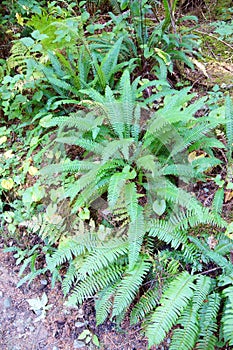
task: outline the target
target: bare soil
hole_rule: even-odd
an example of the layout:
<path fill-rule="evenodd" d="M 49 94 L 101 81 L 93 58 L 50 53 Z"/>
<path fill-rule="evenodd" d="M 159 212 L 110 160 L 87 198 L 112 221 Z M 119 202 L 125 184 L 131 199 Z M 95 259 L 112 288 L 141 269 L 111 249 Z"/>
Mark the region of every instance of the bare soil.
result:
<path fill-rule="evenodd" d="M 58 283 L 54 289 L 51 289 L 49 278 L 40 277 L 36 279 L 29 285 L 25 284 L 18 288 L 16 286 L 19 280 L 18 273 L 18 266 L 15 265 L 15 260 L 12 253 L 4 253 L 1 244 L 0 253 L 0 350 L 70 350 L 77 349 L 86 350 L 90 349 L 117 350 L 147 350 L 147 341 L 140 332 L 140 326 L 130 327 L 129 322 L 125 321 L 121 330 L 116 330 L 115 326 L 112 322 L 108 321 L 103 325 L 96 327 L 93 303 L 93 299 L 85 303 L 81 308 L 71 309 L 64 306 L 64 297 Z M 46 313 L 46 319 L 37 321 L 38 316 L 30 307 L 27 299 L 41 298 L 44 292 L 48 298 L 48 303 L 53 305 Z M 98 348 L 90 342 L 87 346 L 84 341 L 78 339 L 79 335 L 86 329 L 98 337 L 100 344 Z M 169 349 L 170 338 L 167 338 L 166 343 L 153 349 L 165 350 Z"/>

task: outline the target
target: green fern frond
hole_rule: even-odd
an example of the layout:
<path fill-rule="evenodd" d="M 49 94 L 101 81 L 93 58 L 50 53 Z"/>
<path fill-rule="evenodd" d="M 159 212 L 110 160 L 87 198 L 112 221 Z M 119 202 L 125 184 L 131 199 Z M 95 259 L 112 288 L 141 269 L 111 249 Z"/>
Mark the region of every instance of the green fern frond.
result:
<path fill-rule="evenodd" d="M 58 249 L 52 254 L 51 258 L 48 259 L 47 265 L 50 270 L 52 270 L 57 266 L 61 266 L 64 262 L 68 261 L 72 261 L 72 259 L 76 256 L 83 254 L 86 250 L 85 244 L 81 244 L 76 240 L 71 238 L 67 239 L 64 238 L 59 245 Z"/>
<path fill-rule="evenodd" d="M 188 242 L 187 235 L 185 231 L 177 229 L 173 226 L 172 222 L 164 220 L 159 220 L 155 219 L 150 223 L 149 224 L 149 235 L 153 237 L 157 237 L 168 244 L 171 244 L 172 247 L 176 249 L 182 244 L 187 244 Z"/>
<path fill-rule="evenodd" d="M 200 322 L 199 320 L 200 328 L 199 338 L 197 341 L 196 346 L 197 350 L 214 350 L 217 340 L 217 338 L 215 334 L 217 330 L 218 327 L 217 322 L 217 315 L 219 310 L 220 304 L 221 299 L 218 293 L 212 293 L 212 294 L 208 296 L 208 300 L 203 305 L 200 311 Z"/>
<path fill-rule="evenodd" d="M 60 137 L 56 139 L 56 143 L 57 142 L 63 143 L 71 145 L 76 145 L 81 147 L 88 151 L 93 151 L 97 154 L 102 154 L 104 149 L 102 145 L 101 144 L 88 139 L 75 137 L 71 136 L 72 137 Z"/>
<path fill-rule="evenodd" d="M 224 288 L 223 294 L 226 299 L 225 302 L 225 306 L 223 316 L 221 320 L 223 327 L 223 332 L 225 341 L 229 343 L 230 346 L 233 346 L 233 286 L 231 286 L 225 289 Z"/>
<path fill-rule="evenodd" d="M 50 61 L 53 69 L 56 76 L 62 79 L 68 74 L 64 71 L 62 66 L 60 62 L 56 56 L 52 51 L 48 50 L 47 54 Z"/>
<path fill-rule="evenodd" d="M 202 157 L 204 158 L 199 158 L 192 161 L 192 165 L 193 167 L 196 171 L 196 173 L 198 173 L 203 176 L 204 172 L 208 170 L 209 169 L 213 168 L 222 163 L 222 161 L 214 157 Z"/>
<path fill-rule="evenodd" d="M 123 37 L 122 37 L 117 40 L 109 51 L 104 57 L 101 63 L 100 68 L 102 71 L 106 82 L 110 81 L 111 78 L 114 70 L 117 64 L 118 59 L 120 51 L 121 45 L 122 45 Z"/>
<path fill-rule="evenodd" d="M 46 78 L 51 85 L 55 88 L 57 87 L 63 91 L 70 92 L 68 93 L 72 92 L 75 95 L 79 95 L 79 91 L 73 86 L 69 83 L 61 79 L 53 77 L 50 70 L 46 69 L 43 65 L 42 68 L 42 72 L 44 73 Z"/>
<path fill-rule="evenodd" d="M 123 204 L 123 207 L 120 206 L 122 203 L 117 204 L 113 211 L 113 222 L 117 224 L 118 227 L 120 225 L 121 228 L 127 227 L 127 229 L 130 222 L 130 219 L 129 214 L 127 209 Z"/>
<path fill-rule="evenodd" d="M 116 173 L 112 175 L 109 182 L 108 191 L 108 203 L 110 207 L 110 208 L 114 208 L 120 196 L 122 191 L 125 186 L 126 180 L 127 179 L 126 174 L 125 175 L 122 171 L 121 173 Z"/>
<path fill-rule="evenodd" d="M 108 267 L 98 271 L 90 276 L 88 276 L 80 281 L 77 281 L 77 284 L 68 299 L 68 305 L 73 305 L 82 304 L 87 298 L 92 297 L 99 291 L 105 288 L 110 285 L 114 284 L 122 275 L 124 273 L 125 267 L 120 266 L 116 265 L 110 265 L 109 263 Z"/>
<path fill-rule="evenodd" d="M 187 272 L 183 272 L 169 284 L 168 288 L 164 292 L 160 302 L 161 305 L 156 308 L 155 312 L 151 314 L 150 323 L 146 327 L 146 335 L 149 341 L 149 348 L 153 345 L 160 344 L 163 340 L 165 338 L 166 334 L 176 322 L 184 309 L 190 301 L 193 295 L 193 290 L 195 290 L 194 277 L 189 275 Z"/>
<path fill-rule="evenodd" d="M 79 275 L 84 277 L 88 274 L 91 275 L 99 270 L 104 268 L 111 264 L 115 263 L 120 257 L 126 255 L 128 252 L 128 242 L 122 239 L 112 239 L 111 241 L 104 244 L 103 246 L 97 247 L 88 255 L 85 258 L 82 265 L 79 270 Z"/>
<path fill-rule="evenodd" d="M 130 268 L 125 274 L 119 284 L 114 297 L 112 317 L 116 316 L 122 313 L 125 309 L 129 307 L 137 293 L 142 283 L 145 276 L 148 272 L 152 264 L 142 258 L 140 262 L 135 265 L 133 269 Z"/>
<path fill-rule="evenodd" d="M 119 283 L 119 282 L 112 286 L 109 286 L 104 289 L 97 294 L 97 297 L 95 301 L 96 318 L 96 322 L 97 326 L 103 323 L 106 319 L 110 313 L 111 308 L 112 306 L 112 302 L 113 296 Z"/>
<path fill-rule="evenodd" d="M 141 168 L 147 171 L 150 171 L 154 177 L 159 171 L 159 169 L 160 167 L 154 156 L 151 154 L 147 155 L 145 155 L 137 159 L 136 163 L 139 169 Z"/>
<path fill-rule="evenodd" d="M 103 179 L 107 176 L 111 175 L 116 172 L 115 171 L 119 169 L 119 170 L 123 168 L 126 164 L 122 159 L 113 159 L 109 160 L 103 164 L 101 164 L 101 165 L 96 176 L 96 183 L 100 182 Z"/>
<path fill-rule="evenodd" d="M 130 322 L 132 325 L 136 324 L 140 321 L 145 319 L 148 314 L 158 305 L 159 296 L 159 292 L 158 288 L 153 288 L 155 289 L 150 290 L 141 296 L 141 297 L 138 303 L 136 304 L 131 312 L 130 317 Z"/>
<path fill-rule="evenodd" d="M 232 158 L 233 140 L 233 105 L 231 97 L 229 95 L 226 97 L 225 108 L 226 127 L 227 144 L 228 152 L 228 159 L 231 160 Z"/>
<path fill-rule="evenodd" d="M 208 153 L 211 148 L 218 148 L 223 149 L 221 148 L 226 148 L 226 147 L 222 142 L 217 139 L 212 137 L 208 137 L 208 139 L 205 135 L 205 137 L 201 138 L 190 146 L 189 148 L 189 152 L 190 152 L 194 151 L 198 149 L 202 149 Z"/>
<path fill-rule="evenodd" d="M 66 172 L 74 173 L 80 171 L 87 171 L 92 169 L 95 167 L 95 163 L 84 160 L 86 161 L 80 161 L 76 160 L 72 161 L 69 160 L 63 163 L 52 164 L 44 167 L 40 170 L 40 174 L 45 175 L 51 175 L 55 173 Z"/>
<path fill-rule="evenodd" d="M 191 350 L 193 349 L 197 339 L 199 330 L 199 322 L 198 318 L 199 318 L 198 312 L 209 292 L 211 284 L 211 279 L 208 277 L 200 275 L 197 280 L 196 284 L 196 288 L 194 292 L 192 300 L 184 311 L 182 315 L 176 322 L 182 326 L 177 329 L 175 329 L 173 334 L 171 346 L 171 350 L 175 350 L 179 349 L 186 350 Z"/>
<path fill-rule="evenodd" d="M 232 240 L 225 236 L 225 234 L 223 234 L 218 236 L 218 240 L 219 242 L 215 248 L 215 252 L 223 256 L 229 255 L 230 253 L 233 249 L 233 244 Z"/>
<path fill-rule="evenodd" d="M 133 269 L 134 267 L 137 262 L 141 248 L 142 242 L 143 242 L 143 238 L 146 232 L 145 229 L 144 217 L 143 213 L 143 209 L 142 207 L 138 205 L 136 218 L 134 221 L 130 221 L 128 232 L 129 252 L 129 269 Z"/>
<path fill-rule="evenodd" d="M 136 186 L 137 185 L 133 182 L 126 184 L 125 189 L 125 201 L 128 214 L 132 222 L 133 222 L 137 219 L 138 209 L 138 195 Z"/>
<path fill-rule="evenodd" d="M 134 111 L 134 121 L 131 126 L 131 134 L 135 141 L 136 142 L 138 142 L 141 130 L 140 124 L 141 114 L 141 106 L 138 104 L 136 104 Z"/>
<path fill-rule="evenodd" d="M 174 164 L 170 165 L 166 165 L 162 170 L 162 174 L 164 175 L 168 175 L 179 176 L 179 178 L 183 178 L 188 180 L 186 181 L 190 181 L 191 178 L 194 177 L 195 172 L 191 164 Z"/>
<path fill-rule="evenodd" d="M 96 200 L 98 198 L 105 192 L 106 192 L 108 184 L 109 181 L 107 179 L 106 183 L 98 184 L 98 186 L 97 186 L 92 182 L 82 189 L 81 193 L 77 194 L 77 198 L 75 195 L 74 198 L 72 212 L 74 214 L 81 208 L 86 206 L 90 206 L 92 202 Z"/>
<path fill-rule="evenodd" d="M 232 264 L 224 257 L 218 253 L 210 249 L 207 245 L 202 242 L 197 238 L 192 236 L 189 236 L 189 238 L 197 247 L 202 253 L 216 264 L 222 268 L 227 272 L 232 271 Z"/>
<path fill-rule="evenodd" d="M 193 311 L 197 312 L 203 305 L 203 303 L 207 296 L 210 290 L 211 286 L 211 278 L 207 277 L 208 276 L 199 275 L 196 281 L 196 289 L 195 289 L 192 301 L 192 307 Z"/>
<path fill-rule="evenodd" d="M 125 147 L 128 148 L 132 145 L 134 141 L 132 137 L 128 139 L 115 140 L 110 142 L 109 142 L 105 148 L 102 152 L 103 155 L 102 160 L 103 163 L 110 159 L 114 156 L 114 158 L 122 158 L 122 155 L 119 153 L 122 152 Z M 129 159 L 129 155 L 125 154 L 123 159 L 127 160 Z"/>
<path fill-rule="evenodd" d="M 84 113 L 84 111 L 77 111 L 76 113 L 72 113 L 68 116 L 52 117 L 50 115 L 43 118 L 42 122 L 42 126 L 45 127 L 52 127 L 57 126 L 61 128 L 59 129 L 66 127 L 70 129 L 72 128 L 76 128 L 78 130 L 85 131 L 89 131 L 99 126 L 100 125 L 102 125 L 103 119 L 101 116 L 97 117 L 90 113 Z M 71 99 L 70 103 L 79 103 L 76 101 Z M 73 131 L 76 132 L 72 129 L 72 134 L 73 136 Z"/>
<path fill-rule="evenodd" d="M 134 123 L 133 122 L 134 113 L 135 105 L 135 95 L 133 94 L 130 82 L 130 75 L 128 70 L 125 70 L 122 76 L 120 81 L 120 85 L 121 101 L 122 101 L 121 108 L 121 113 L 122 113 L 125 126 L 125 137 L 130 137 L 130 133 L 131 127 Z"/>
<path fill-rule="evenodd" d="M 175 350 L 179 349 L 186 350 L 190 350 L 194 349 L 194 346 L 198 335 L 199 327 L 197 317 L 197 315 L 193 310 L 191 305 L 189 305 L 184 311 L 181 317 L 178 319 L 177 323 L 181 325 L 180 329 L 175 329 L 174 332 L 172 339 L 172 344 L 171 342 L 170 350 Z"/>
<path fill-rule="evenodd" d="M 76 196 L 77 196 L 79 192 L 83 190 L 88 186 L 91 184 L 93 189 L 95 183 L 95 179 L 99 169 L 99 165 L 97 165 L 87 173 L 82 175 L 76 182 L 69 185 L 67 187 L 65 191 L 65 195 L 66 197 L 70 197 L 72 201 Z"/>
<path fill-rule="evenodd" d="M 105 99 L 102 94 L 101 94 L 96 90 L 92 88 L 87 88 L 89 89 L 84 89 L 80 90 L 81 93 L 89 97 L 94 101 L 86 101 L 85 99 L 85 103 L 91 107 L 99 107 L 102 111 L 103 112 L 105 111 L 103 107 L 104 103 L 105 103 Z M 94 103 L 92 102 L 95 101 Z"/>
<path fill-rule="evenodd" d="M 68 261 L 72 261 L 74 257 L 81 255 L 86 252 L 90 251 L 97 246 L 97 236 L 94 234 L 88 234 L 88 233 L 84 235 L 84 231 L 82 235 L 82 233 L 80 233 L 80 237 L 76 238 L 68 237 L 70 238 L 63 238 L 60 243 L 57 250 L 48 259 L 47 263 L 48 269 L 52 271 L 56 266 L 61 266 L 64 262 Z"/>
<path fill-rule="evenodd" d="M 178 153 L 186 149 L 193 143 L 200 139 L 203 135 L 206 135 L 209 131 L 213 129 L 215 125 L 209 123 L 207 124 L 199 125 L 199 123 L 196 127 L 189 130 L 186 129 L 186 132 L 184 136 L 177 145 L 173 147 L 170 157 L 173 157 Z"/>
<path fill-rule="evenodd" d="M 8 59 L 7 60 L 7 65 L 10 70 L 15 68 L 17 67 L 19 71 L 24 72 L 26 72 L 27 61 L 26 59 L 31 57 L 30 55 L 30 51 L 27 46 L 24 45 L 22 41 L 15 41 L 11 49 L 11 53 Z"/>
<path fill-rule="evenodd" d="M 203 216 L 203 208 L 200 202 L 191 194 L 182 189 L 177 187 L 170 182 L 166 181 L 157 189 L 157 193 L 163 198 L 172 203 L 178 204 L 184 208 L 191 210 L 201 217 Z"/>
<path fill-rule="evenodd" d="M 74 260 L 70 262 L 70 264 L 62 281 L 62 290 L 65 296 L 68 294 L 72 287 L 72 286 L 75 282 L 78 277 L 77 260 L 78 259 L 74 259 Z"/>
<path fill-rule="evenodd" d="M 224 197 L 224 190 L 223 188 L 219 188 L 215 193 L 214 198 L 212 204 L 213 211 L 218 214 L 221 214 L 223 205 Z"/>

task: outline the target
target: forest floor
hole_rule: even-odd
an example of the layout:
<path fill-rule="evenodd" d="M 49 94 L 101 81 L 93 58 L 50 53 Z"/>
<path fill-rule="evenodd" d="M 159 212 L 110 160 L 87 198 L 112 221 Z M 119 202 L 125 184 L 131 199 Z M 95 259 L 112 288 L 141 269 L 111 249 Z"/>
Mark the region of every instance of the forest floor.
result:
<path fill-rule="evenodd" d="M 86 330 L 92 335 L 96 335 L 100 343 L 99 349 L 118 350 L 142 350 L 147 349 L 147 342 L 140 332 L 139 327 L 130 327 L 127 320 L 120 331 L 115 329 L 114 324 L 109 321 L 97 328 L 95 324 L 94 310 L 92 301 L 86 303 L 80 308 L 68 308 L 64 306 L 64 299 L 58 283 L 54 289 L 51 289 L 49 278 L 40 277 L 36 279 L 29 285 L 25 284 L 17 289 L 19 267 L 15 265 L 15 260 L 12 253 L 6 253 L 0 248 L 0 345 L 1 350 L 70 350 L 77 349 L 86 350 L 98 349 L 91 341 L 88 345 L 84 341 L 78 339 L 79 335 Z M 44 319 L 38 320 L 39 310 L 32 311 L 27 300 L 41 298 L 44 292 L 48 299 L 48 305 L 51 305 Z M 170 338 L 168 337 L 163 345 L 151 349 L 165 350 L 169 349 Z"/>
<path fill-rule="evenodd" d="M 18 275 L 20 267 L 16 265 L 16 260 L 12 252 L 6 253 L 2 251 L 5 244 L 2 240 L 0 246 L 0 338 L 1 350 L 71 350 L 75 349 L 88 350 L 100 349 L 103 350 L 144 350 L 148 349 L 146 340 L 140 331 L 140 325 L 132 327 L 127 319 L 123 322 L 122 327 L 117 329 L 116 325 L 108 320 L 102 325 L 97 327 L 95 321 L 94 300 L 86 301 L 83 306 L 79 308 L 69 308 L 64 305 L 64 297 L 58 282 L 52 290 L 50 276 L 40 276 L 33 280 L 31 284 L 24 284 L 18 288 L 17 285 L 20 279 Z M 215 185 L 209 182 L 203 186 L 196 186 L 195 191 L 197 196 L 201 202 L 208 206 L 215 191 Z M 49 306 L 44 318 L 40 319 L 42 309 L 32 309 L 28 300 L 41 300 L 44 293 L 48 299 L 46 303 Z M 78 337 L 86 331 L 91 337 L 96 336 L 99 342 L 99 347 L 95 346 L 91 340 L 87 345 L 84 340 Z M 151 350 L 169 350 L 170 338 L 169 334 L 162 345 L 151 347 Z M 232 210 L 232 205 L 233 199 L 224 205 L 224 211 L 227 217 Z M 15 242 L 7 241 L 9 246 Z"/>
<path fill-rule="evenodd" d="M 77 349 L 86 350 L 90 349 L 123 350 L 147 350 L 147 341 L 140 332 L 140 326 L 131 327 L 127 319 L 124 322 L 120 331 L 113 323 L 108 320 L 101 326 L 96 327 L 93 300 L 87 301 L 81 308 L 69 308 L 64 305 L 64 297 L 58 282 L 53 290 L 51 287 L 51 281 L 49 276 L 41 276 L 35 279 L 30 285 L 24 284 L 17 289 L 19 266 L 16 266 L 14 253 L 4 253 L 3 250 L 6 242 L 2 240 L 0 235 L 0 350 L 70 350 Z M 230 59 L 218 64 L 219 60 L 219 56 L 214 60 L 215 64 L 211 63 L 206 72 L 202 66 L 196 67 L 196 73 L 189 70 L 184 71 L 183 75 L 187 77 L 193 84 L 194 90 L 207 90 L 217 84 L 220 79 L 224 89 L 228 90 L 232 88 L 233 75 L 232 54 Z M 195 194 L 205 205 L 209 206 L 216 190 L 216 184 L 212 182 L 207 184 L 201 184 L 201 188 L 195 187 Z M 45 294 L 48 300 L 46 304 L 51 306 L 47 311 L 44 318 L 40 318 L 41 309 L 36 309 L 32 310 L 28 300 L 40 298 Z M 152 350 L 169 350 L 170 339 L 169 335 L 163 344 L 159 346 L 150 348 Z M 233 198 L 225 203 L 225 211 L 229 213 L 232 212 L 232 206 Z M 84 339 L 79 339 L 80 334 L 84 334 L 84 330 L 91 340 L 87 345 Z M 227 51 L 232 53 L 232 48 L 228 47 L 225 42 L 219 42 Z M 94 336 L 98 337 L 99 347 L 93 344 Z M 212 54 L 212 46 L 208 48 L 210 54 Z M 212 38 L 207 33 L 206 40 Z M 15 244 L 8 241 L 7 245 Z"/>

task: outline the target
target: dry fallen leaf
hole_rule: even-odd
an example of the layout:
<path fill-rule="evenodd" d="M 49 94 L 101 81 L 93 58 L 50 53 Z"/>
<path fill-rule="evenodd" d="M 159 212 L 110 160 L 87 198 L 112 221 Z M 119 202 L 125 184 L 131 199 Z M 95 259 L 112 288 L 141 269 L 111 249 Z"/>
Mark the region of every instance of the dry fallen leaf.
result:
<path fill-rule="evenodd" d="M 14 186 L 14 182 L 13 179 L 9 178 L 10 179 L 3 179 L 1 182 L 2 189 L 3 188 L 7 190 L 11 190 Z"/>
<path fill-rule="evenodd" d="M 194 152 L 189 153 L 188 158 L 189 163 L 191 163 L 195 160 L 200 158 L 204 158 L 205 156 L 205 154 L 203 153 L 199 155 L 198 156 L 196 151 L 192 151 Z"/>
<path fill-rule="evenodd" d="M 215 239 L 214 235 L 212 235 L 208 237 L 208 244 L 210 248 L 211 249 L 215 249 L 216 245 L 218 244 L 218 240 Z"/>
<path fill-rule="evenodd" d="M 9 159 L 14 157 L 13 151 L 11 150 L 7 150 L 9 151 L 4 152 L 4 155 L 5 159 Z"/>
<path fill-rule="evenodd" d="M 198 69 L 208 78 L 209 78 L 209 76 L 206 70 L 206 69 L 205 65 L 200 62 L 194 58 L 190 58 L 191 60 Z"/>
<path fill-rule="evenodd" d="M 225 197 L 224 202 L 226 203 L 230 201 L 233 197 L 233 191 L 229 191 L 225 192 Z"/>
<path fill-rule="evenodd" d="M 36 167 L 32 166 L 30 166 L 28 172 L 31 176 L 35 176 L 38 172 L 38 169 Z"/>
<path fill-rule="evenodd" d="M 7 141 L 7 137 L 6 136 L 2 136 L 1 138 L 0 136 L 0 145 L 1 145 Z"/>

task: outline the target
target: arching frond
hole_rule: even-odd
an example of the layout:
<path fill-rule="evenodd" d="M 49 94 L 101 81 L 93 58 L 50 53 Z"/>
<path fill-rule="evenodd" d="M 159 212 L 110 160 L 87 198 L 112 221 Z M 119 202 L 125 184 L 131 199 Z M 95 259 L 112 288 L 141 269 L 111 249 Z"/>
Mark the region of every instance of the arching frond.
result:
<path fill-rule="evenodd" d="M 130 318 L 130 322 L 131 324 L 135 324 L 142 320 L 144 320 L 149 313 L 158 305 L 159 299 L 159 292 L 158 288 L 153 288 L 155 289 L 150 290 L 141 296 L 141 297 L 138 303 L 136 304 L 131 312 Z"/>
<path fill-rule="evenodd" d="M 207 300 L 203 305 L 200 310 L 200 322 L 199 320 L 200 328 L 199 337 L 196 344 L 196 348 L 199 350 L 214 350 L 217 340 L 215 333 L 217 329 L 217 316 L 220 305 L 220 295 L 217 293 L 213 293 L 209 295 Z"/>
<path fill-rule="evenodd" d="M 120 314 L 128 307 L 129 307 L 133 300 L 138 290 L 142 283 L 145 276 L 148 272 L 151 266 L 151 264 L 147 261 L 143 260 L 143 256 L 140 261 L 135 265 L 133 269 L 127 270 L 126 269 L 125 274 L 119 284 L 114 297 L 112 317 L 116 316 Z"/>
<path fill-rule="evenodd" d="M 194 281 L 194 277 L 189 275 L 187 272 L 183 272 L 169 284 L 168 288 L 164 292 L 160 301 L 160 306 L 157 307 L 155 311 L 151 316 L 150 321 L 146 328 L 146 335 L 148 338 L 150 347 L 153 345 L 160 344 L 163 340 L 165 338 L 166 334 L 176 322 L 179 317 L 184 309 L 190 301 L 193 295 L 193 291 L 195 288 L 193 281 Z"/>
<path fill-rule="evenodd" d="M 226 342 L 228 342 L 230 346 L 233 346 L 233 286 L 231 286 L 224 289 L 223 294 L 226 299 L 225 302 L 225 306 L 223 316 L 221 322 L 222 322 L 224 338 Z"/>
<path fill-rule="evenodd" d="M 114 284 L 122 275 L 124 271 L 125 267 L 108 264 L 108 267 L 98 271 L 90 276 L 88 276 L 84 279 L 80 280 L 78 279 L 77 283 L 68 299 L 68 305 L 73 305 L 82 304 L 87 298 L 92 297 L 99 291 L 105 288 L 110 285 Z"/>

